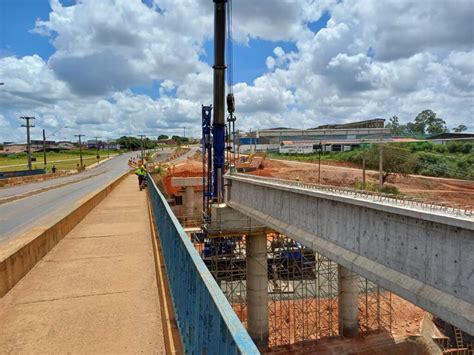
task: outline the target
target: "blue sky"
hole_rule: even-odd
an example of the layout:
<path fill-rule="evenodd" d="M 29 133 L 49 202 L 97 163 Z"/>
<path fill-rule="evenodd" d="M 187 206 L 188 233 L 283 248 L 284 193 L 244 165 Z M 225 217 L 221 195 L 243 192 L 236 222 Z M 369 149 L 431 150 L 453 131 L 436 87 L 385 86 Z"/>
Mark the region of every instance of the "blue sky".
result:
<path fill-rule="evenodd" d="M 55 50 L 51 43 L 51 39 L 32 32 L 37 19 L 47 19 L 51 10 L 51 6 L 47 0 L 2 0 L 0 7 L 0 29 L 1 33 L 0 42 L 0 56 L 14 55 L 19 57 L 36 54 L 41 56 L 46 62 Z M 287 41 L 273 41 L 251 38 L 247 44 L 235 43 L 233 47 L 234 60 L 234 82 L 245 82 L 250 85 L 257 78 L 267 71 L 266 58 L 272 55 L 275 47 L 280 47 L 286 52 L 297 51 L 295 42 Z M 148 85 L 133 85 L 129 88 L 136 94 L 144 94 L 154 98 L 159 97 L 159 81 L 153 81 Z M 323 16 L 317 21 L 307 23 L 308 27 L 315 33 L 325 27 L 330 17 L 329 12 L 324 12 Z M 211 39 L 204 43 L 204 50 L 206 54 L 201 56 L 202 60 L 212 66 L 213 62 L 213 43 Z M 75 0 L 62 0 L 61 3 L 65 6 L 74 5 Z M 152 1 L 142 1 L 149 5 Z"/>
<path fill-rule="evenodd" d="M 235 0 L 233 6 L 234 39 L 233 52 L 234 90 L 240 130 L 281 126 L 312 127 L 323 124 L 397 115 L 402 122 L 411 121 L 422 110 L 431 109 L 447 121 L 449 129 L 463 123 L 474 131 L 474 77 L 474 2 L 470 0 L 451 2 L 409 2 L 400 7 L 400 0 L 365 0 L 362 7 L 360 0 L 259 0 Z M 187 125 L 194 134 L 199 134 L 200 105 L 212 102 L 213 26 L 212 1 L 138 0 L 49 0 L 0 0 L 0 81 L 6 84 L 0 88 L 0 139 L 23 137 L 25 133 L 18 129 L 18 116 L 37 115 L 37 127 L 53 130 L 62 125 L 70 126 L 72 130 L 104 136 L 162 130 L 177 134 L 176 127 Z"/>

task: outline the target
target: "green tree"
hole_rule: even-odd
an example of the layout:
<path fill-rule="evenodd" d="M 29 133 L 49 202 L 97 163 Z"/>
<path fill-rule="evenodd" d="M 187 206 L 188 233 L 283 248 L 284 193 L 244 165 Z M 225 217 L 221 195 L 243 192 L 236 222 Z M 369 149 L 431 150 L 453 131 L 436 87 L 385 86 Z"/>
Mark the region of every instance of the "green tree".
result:
<path fill-rule="evenodd" d="M 467 130 L 467 127 L 465 125 L 461 124 L 451 130 L 454 132 L 459 133 Z"/>
<path fill-rule="evenodd" d="M 413 123 L 409 122 L 407 125 L 408 130 L 415 134 L 419 134 L 421 135 L 428 134 L 433 135 L 442 133 L 447 131 L 446 122 L 442 118 L 438 117 L 436 113 L 429 109 L 421 112 L 417 115 Z"/>
<path fill-rule="evenodd" d="M 395 115 L 389 119 L 389 123 L 387 125 L 386 123 L 386 128 L 389 128 L 391 132 L 391 134 L 397 136 L 404 135 L 406 132 L 406 126 L 399 123 L 399 118 Z"/>
<path fill-rule="evenodd" d="M 159 140 L 165 140 L 170 138 L 168 137 L 170 136 L 166 135 L 163 134 L 159 136 L 158 139 Z"/>
<path fill-rule="evenodd" d="M 189 142 L 189 138 L 187 137 L 183 137 L 175 135 L 171 137 L 173 138 L 172 139 L 179 145 L 185 144 Z"/>
<path fill-rule="evenodd" d="M 406 174 L 414 173 L 416 166 L 416 161 L 411 158 L 409 151 L 399 149 L 399 145 L 392 145 L 385 144 L 382 149 L 383 161 L 383 182 L 385 183 L 389 176 L 395 173 Z M 378 169 L 379 165 L 379 151 L 380 147 L 378 145 L 374 145 L 366 154 L 366 163 L 369 168 Z"/>

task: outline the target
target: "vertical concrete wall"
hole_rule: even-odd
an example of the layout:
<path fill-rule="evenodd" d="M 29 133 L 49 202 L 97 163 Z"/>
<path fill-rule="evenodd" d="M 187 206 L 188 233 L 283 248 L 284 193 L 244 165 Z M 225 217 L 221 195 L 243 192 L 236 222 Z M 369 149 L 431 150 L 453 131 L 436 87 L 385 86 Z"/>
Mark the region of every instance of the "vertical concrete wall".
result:
<path fill-rule="evenodd" d="M 247 260 L 246 264 L 247 270 L 247 296 L 248 318 L 248 332 L 258 347 L 266 347 L 268 343 L 268 337 L 269 333 L 268 324 L 268 283 L 267 260 L 267 241 L 265 233 L 261 233 L 253 236 L 247 236 L 246 243 Z"/>

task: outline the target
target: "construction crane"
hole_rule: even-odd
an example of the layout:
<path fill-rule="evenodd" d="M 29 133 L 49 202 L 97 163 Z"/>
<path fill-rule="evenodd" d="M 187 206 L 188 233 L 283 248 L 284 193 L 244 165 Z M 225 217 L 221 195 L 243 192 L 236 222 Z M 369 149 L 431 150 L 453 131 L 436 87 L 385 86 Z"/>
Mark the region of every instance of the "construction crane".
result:
<path fill-rule="evenodd" d="M 229 74 L 229 86 L 227 99 L 225 95 L 225 71 L 227 67 L 225 62 L 226 32 L 227 31 L 229 54 L 229 73 L 232 73 L 231 44 L 231 15 L 232 9 L 231 4 L 231 0 L 214 0 L 214 64 L 213 68 L 214 72 L 213 91 L 213 105 L 206 106 L 202 106 L 202 139 L 203 161 L 203 204 L 204 220 L 210 218 L 210 203 L 222 203 L 224 196 L 224 184 L 225 162 L 226 140 L 230 135 L 230 130 L 233 130 L 235 119 L 234 113 L 235 109 L 235 104 L 232 89 L 232 74 Z M 230 115 L 228 119 L 229 126 L 228 130 L 225 118 L 225 105 L 227 100 L 227 109 Z M 227 27 L 226 26 L 226 17 L 228 18 Z M 213 115 L 211 125 L 211 112 Z"/>

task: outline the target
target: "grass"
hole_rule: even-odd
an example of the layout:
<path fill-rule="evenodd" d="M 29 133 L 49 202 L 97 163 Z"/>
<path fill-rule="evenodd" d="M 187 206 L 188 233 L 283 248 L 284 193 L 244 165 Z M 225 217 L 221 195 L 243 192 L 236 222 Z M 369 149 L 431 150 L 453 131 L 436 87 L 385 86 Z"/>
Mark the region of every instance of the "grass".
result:
<path fill-rule="evenodd" d="M 47 152 L 47 171 L 50 172 L 53 164 L 55 165 L 58 170 L 75 170 L 80 159 L 80 154 L 78 150 L 76 151 Z M 26 170 L 28 161 L 26 153 L 19 153 L 15 154 L 4 154 L 0 155 L 0 171 L 13 171 Z M 83 150 L 83 164 L 89 166 L 97 162 L 95 150 Z M 32 157 L 37 159 L 32 162 L 34 170 L 44 168 L 43 159 L 43 153 L 32 153 Z M 102 151 L 99 153 L 100 157 L 100 161 L 107 159 L 107 152 Z"/>

